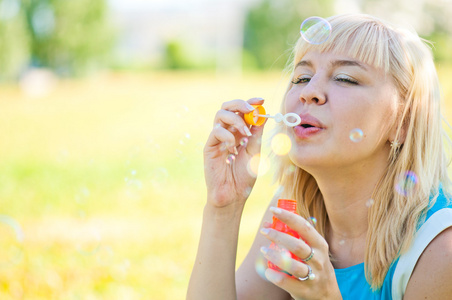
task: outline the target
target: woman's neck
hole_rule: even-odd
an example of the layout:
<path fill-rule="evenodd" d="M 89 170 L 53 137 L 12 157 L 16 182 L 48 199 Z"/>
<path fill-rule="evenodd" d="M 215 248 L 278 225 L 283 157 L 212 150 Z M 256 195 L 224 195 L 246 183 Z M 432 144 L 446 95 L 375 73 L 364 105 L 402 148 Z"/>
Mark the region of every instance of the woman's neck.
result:
<path fill-rule="evenodd" d="M 371 167 L 368 163 L 358 167 L 348 168 L 335 168 L 331 170 L 324 170 L 313 175 L 316 180 L 323 197 L 328 216 L 328 220 L 326 231 L 326 238 L 333 256 L 333 265 L 338 268 L 346 267 L 357 264 L 364 261 L 365 248 L 368 225 L 368 210 L 374 202 L 372 195 L 380 179 L 386 170 L 386 165 L 374 163 Z"/>

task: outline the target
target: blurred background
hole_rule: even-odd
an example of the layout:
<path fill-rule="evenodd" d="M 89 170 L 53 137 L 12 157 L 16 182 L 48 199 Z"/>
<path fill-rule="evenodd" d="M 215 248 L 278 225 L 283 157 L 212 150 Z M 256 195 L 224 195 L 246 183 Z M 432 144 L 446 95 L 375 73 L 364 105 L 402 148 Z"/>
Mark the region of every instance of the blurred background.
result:
<path fill-rule="evenodd" d="M 311 16 L 326 17 L 338 13 L 361 12 L 372 14 L 415 29 L 423 37 L 433 42 L 433 51 L 445 97 L 445 117 L 452 120 L 452 0 L 223 0 L 0 0 L 0 299 L 183 299 L 196 253 L 205 196 L 202 160 L 203 145 L 211 129 L 214 115 L 224 100 L 265 97 L 267 112 L 276 113 L 289 76 L 284 70 L 292 46 L 299 36 L 299 26 L 304 19 Z M 271 194 L 276 190 L 271 168 L 260 168 L 258 181 L 243 215 L 238 252 L 238 265 L 246 254 Z M 266 142 L 263 148 L 264 166 L 270 150 Z M 270 121 L 263 140 L 267 141 L 272 125 Z"/>

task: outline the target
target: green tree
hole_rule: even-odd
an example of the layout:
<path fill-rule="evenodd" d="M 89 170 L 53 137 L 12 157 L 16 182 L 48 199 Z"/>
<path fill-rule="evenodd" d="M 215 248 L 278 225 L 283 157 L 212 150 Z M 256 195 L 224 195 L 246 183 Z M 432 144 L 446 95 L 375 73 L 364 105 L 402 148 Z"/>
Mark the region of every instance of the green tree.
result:
<path fill-rule="evenodd" d="M 8 79 L 16 77 L 20 72 L 28 63 L 30 55 L 30 36 L 27 29 L 25 16 L 23 12 L 20 8 L 20 2 L 17 0 L 0 0 L 0 80 Z"/>
<path fill-rule="evenodd" d="M 263 0 L 255 7 L 250 10 L 245 21 L 244 44 L 244 66 L 254 66 L 260 69 L 277 68 L 284 68 L 290 55 L 291 49 L 300 35 L 298 31 L 303 20 L 311 16 L 329 17 L 333 11 L 332 4 L 333 0 L 280 0 L 276 1 L 270 0 Z"/>
<path fill-rule="evenodd" d="M 13 78 L 17 76 L 21 69 L 30 64 L 35 66 L 51 68 L 61 75 L 80 75 L 90 70 L 105 65 L 108 61 L 108 55 L 113 45 L 114 39 L 114 32 L 108 21 L 108 9 L 106 0 L 0 0 L 0 78 Z"/>
<path fill-rule="evenodd" d="M 33 61 L 39 65 L 51 68 L 62 74 L 73 75 L 79 74 L 106 62 L 106 57 L 113 43 L 113 32 L 108 23 L 107 4 L 105 0 L 23 0 L 24 7 L 26 12 L 28 28 L 32 38 L 31 52 Z"/>

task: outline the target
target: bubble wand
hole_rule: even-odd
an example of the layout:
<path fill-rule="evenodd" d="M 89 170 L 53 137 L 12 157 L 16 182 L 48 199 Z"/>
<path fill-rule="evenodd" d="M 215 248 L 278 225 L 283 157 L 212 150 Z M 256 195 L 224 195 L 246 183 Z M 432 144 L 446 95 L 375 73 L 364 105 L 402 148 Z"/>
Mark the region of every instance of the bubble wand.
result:
<path fill-rule="evenodd" d="M 280 113 L 273 115 L 266 114 L 265 108 L 261 105 L 252 105 L 256 109 L 244 115 L 245 122 L 250 125 L 260 126 L 264 123 L 266 118 L 272 118 L 278 123 L 282 122 L 289 127 L 294 127 L 300 124 L 301 120 L 300 116 L 294 113 L 288 113 L 284 115 Z M 295 120 L 291 122 L 289 119 L 291 118 Z"/>

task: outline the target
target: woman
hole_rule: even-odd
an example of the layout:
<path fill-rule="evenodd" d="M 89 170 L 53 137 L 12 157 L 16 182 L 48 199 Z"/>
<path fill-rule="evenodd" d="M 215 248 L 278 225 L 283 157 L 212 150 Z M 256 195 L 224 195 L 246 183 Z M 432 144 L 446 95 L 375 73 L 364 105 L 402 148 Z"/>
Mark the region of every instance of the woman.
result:
<path fill-rule="evenodd" d="M 235 272 L 237 241 L 241 213 L 256 179 L 245 170 L 247 163 L 253 155 L 259 153 L 263 126 L 249 128 L 241 117 L 253 109 L 249 104 L 263 104 L 263 99 L 236 100 L 225 103 L 215 117 L 215 125 L 204 149 L 206 181 L 208 194 L 198 252 L 188 291 L 188 299 L 325 299 L 449 299 L 452 292 L 452 209 L 448 197 L 450 186 L 443 140 L 445 136 L 442 129 L 440 107 L 440 91 L 431 52 L 415 33 L 392 27 L 383 21 L 367 15 L 345 15 L 328 18 L 333 30 L 327 41 L 319 45 L 310 44 L 300 38 L 294 49 L 293 75 L 282 104 L 282 113 L 294 112 L 301 116 L 302 124 L 293 128 L 281 126 L 280 130 L 292 139 L 292 149 L 288 155 L 280 159 L 278 173 L 283 192 L 271 201 L 269 210 L 263 217 L 262 227 L 241 267 Z M 301 234 L 300 240 L 268 227 L 273 215 Z M 255 262 L 262 255 L 285 272 L 266 269 L 264 280 L 255 271 Z M 278 198 L 297 199 L 300 216 L 275 208 Z M 282 253 L 269 248 L 270 241 L 286 248 L 304 261 L 287 260 Z M 232 164 L 225 164 L 225 158 L 231 153 L 237 157 Z M 357 139 L 349 139 L 355 129 L 363 135 Z M 307 220 L 314 216 L 318 222 L 315 228 Z M 249 141 L 245 146 L 238 142 L 246 135 Z"/>

